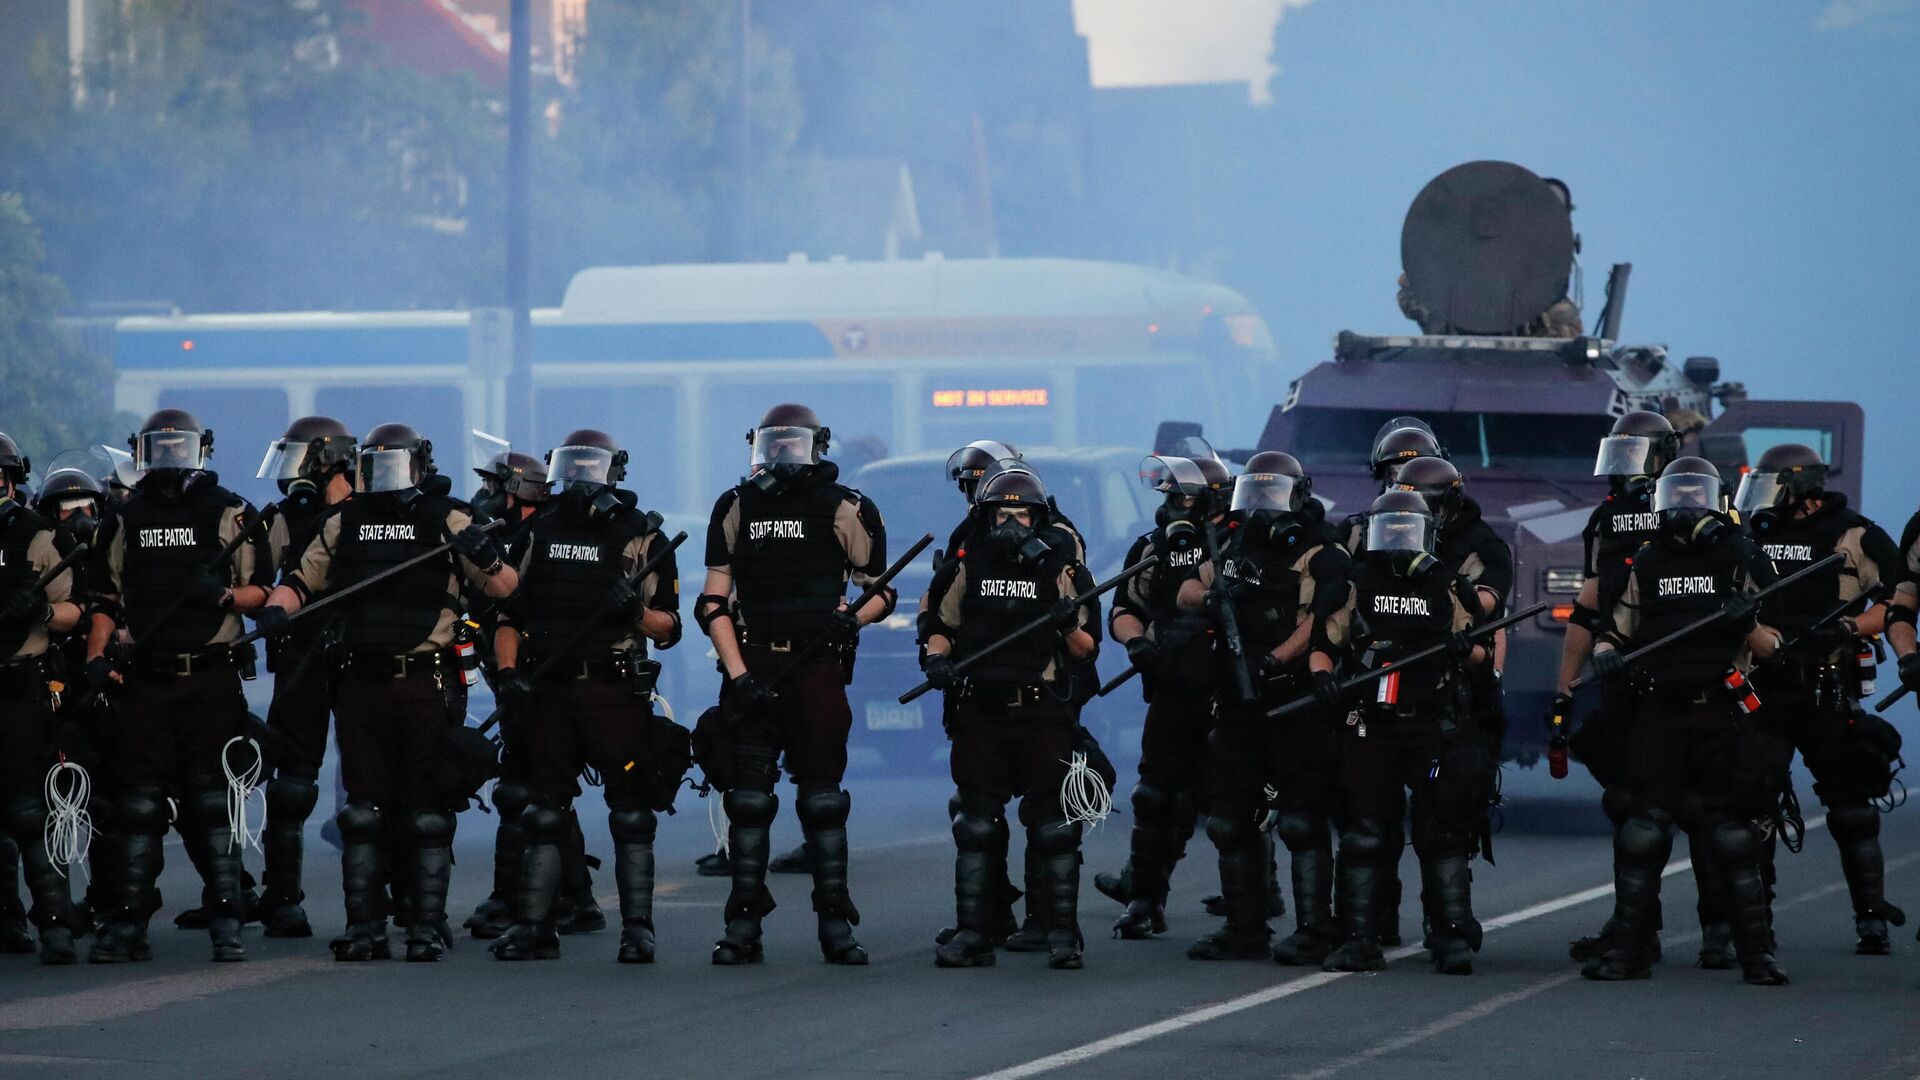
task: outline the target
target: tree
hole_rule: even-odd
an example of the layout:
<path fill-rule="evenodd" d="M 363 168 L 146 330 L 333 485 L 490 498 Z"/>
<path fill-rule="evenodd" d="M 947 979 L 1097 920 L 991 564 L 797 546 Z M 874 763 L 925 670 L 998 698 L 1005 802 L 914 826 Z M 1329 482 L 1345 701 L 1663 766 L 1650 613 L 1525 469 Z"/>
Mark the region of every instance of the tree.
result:
<path fill-rule="evenodd" d="M 0 193 L 0 383 L 6 390 L 0 397 L 0 431 L 6 431 L 30 456 L 46 461 L 58 450 L 118 439 L 110 404 L 112 370 L 106 359 L 86 354 L 54 320 L 69 299 L 60 279 L 44 272 L 45 252 L 38 232 L 17 193 Z"/>

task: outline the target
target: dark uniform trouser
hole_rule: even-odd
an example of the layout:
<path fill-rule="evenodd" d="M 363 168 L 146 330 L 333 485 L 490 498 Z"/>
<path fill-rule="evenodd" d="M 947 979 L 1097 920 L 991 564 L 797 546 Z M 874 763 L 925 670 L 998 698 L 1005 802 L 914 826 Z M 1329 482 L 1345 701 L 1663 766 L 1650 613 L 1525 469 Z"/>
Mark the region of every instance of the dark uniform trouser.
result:
<path fill-rule="evenodd" d="M 1358 725 L 1350 726 L 1342 747 L 1341 776 L 1346 789 L 1348 817 L 1342 828 L 1339 857 L 1340 919 L 1349 935 L 1358 940 L 1376 941 L 1379 913 L 1389 898 L 1387 880 L 1401 853 L 1390 838 L 1398 833 L 1391 824 L 1410 794 L 1413 844 L 1421 865 L 1426 910 L 1434 935 L 1462 938 L 1477 950 L 1480 930 L 1472 915 L 1469 860 L 1475 848 L 1475 822 L 1444 820 L 1435 811 L 1433 764 L 1451 746 L 1443 705 L 1409 715 L 1390 712 L 1371 706 L 1363 707 L 1367 731 L 1361 737 Z"/>
<path fill-rule="evenodd" d="M 151 914 L 150 896 L 163 865 L 162 844 L 168 824 L 168 798 L 178 803 L 178 824 L 184 843 L 198 848 L 203 887 L 202 905 L 212 919 L 244 918 L 240 855 L 233 843 L 227 813 L 227 785 L 220 759 L 227 741 L 244 731 L 246 708 L 238 673 L 230 666 L 218 666 L 181 676 L 129 673 L 117 706 L 111 763 L 120 792 L 114 811 L 119 834 L 114 921 L 143 927 Z"/>
<path fill-rule="evenodd" d="M 814 878 L 813 906 L 824 928 L 830 921 L 858 925 L 859 918 L 849 894 L 846 827 L 851 798 L 839 787 L 847 766 L 847 742 L 851 726 L 851 710 L 846 696 L 844 670 L 838 658 L 827 653 L 810 661 L 779 688 L 778 697 L 765 709 L 739 719 L 732 732 L 737 775 L 736 786 L 725 795 L 733 885 L 725 911 L 728 939 L 743 946 L 758 942 L 760 919 L 774 907 L 765 881 L 770 851 L 770 826 L 779 806 L 774 790 L 781 760 L 797 788 L 796 813 L 800 820 Z M 765 683 L 785 675 L 802 643 L 787 652 L 743 642 L 742 655 L 747 671 Z"/>
<path fill-rule="evenodd" d="M 28 916 L 42 930 L 57 926 L 73 928 L 73 915 L 67 879 L 55 868 L 47 855 L 43 832 L 48 810 L 43 796 L 45 769 L 50 766 L 53 717 L 38 664 L 21 664 L 0 669 L 0 815 L 0 829 L 18 845 L 18 862 L 33 902 Z M 5 899 L 18 904 L 12 865 L 6 867 Z"/>
<path fill-rule="evenodd" d="M 1000 897 L 992 864 L 995 852 L 1005 852 L 1009 830 L 1004 808 L 1017 792 L 1022 795 L 1019 813 L 1039 872 L 1035 884 L 1044 895 L 1029 898 L 1030 909 L 1041 914 L 1045 931 L 1071 933 L 1078 942 L 1077 906 L 1082 825 L 1068 822 L 1058 795 L 1074 745 L 1074 707 L 1046 700 L 1014 707 L 990 690 L 971 690 L 955 701 L 949 766 L 957 790 L 953 829 L 957 849 L 955 888 L 958 927 L 988 938 Z"/>
<path fill-rule="evenodd" d="M 1131 798 L 1135 821 L 1130 838 L 1130 899 L 1164 905 L 1169 889 L 1169 878 L 1193 830 L 1208 763 L 1208 739 L 1213 726 L 1211 702 L 1205 693 L 1166 686 L 1150 702 L 1144 719 L 1139 777 Z"/>
<path fill-rule="evenodd" d="M 1628 760 L 1631 807 L 1615 838 L 1615 924 L 1631 935 L 1630 947 L 1639 948 L 1657 929 L 1661 874 L 1671 854 L 1673 827 L 1678 816 L 1687 815 L 1697 844 L 1703 840 L 1724 894 L 1725 914 L 1733 929 L 1736 950 L 1743 960 L 1770 952 L 1766 897 L 1760 874 L 1760 832 L 1729 800 L 1731 766 L 1737 733 L 1733 705 L 1718 687 L 1699 692 L 1656 691 L 1643 698 L 1633 721 Z"/>
<path fill-rule="evenodd" d="M 379 889 L 390 880 L 416 933 L 437 933 L 444 929 L 446 895 L 450 876 L 456 816 L 437 803 L 432 794 L 431 764 L 437 743 L 450 722 L 450 705 L 465 695 L 456 671 L 419 670 L 398 678 L 358 673 L 350 665 L 340 672 L 334 709 L 341 772 L 349 801 L 338 816 L 342 839 L 343 890 L 348 924 L 378 930 L 388 913 Z"/>
<path fill-rule="evenodd" d="M 1884 890 L 1884 859 L 1879 840 L 1880 812 L 1871 802 L 1885 776 L 1860 776 L 1858 755 L 1850 750 L 1850 710 L 1857 706 L 1843 697 L 1838 678 L 1825 698 L 1818 693 L 1818 668 L 1785 662 L 1765 665 L 1755 671 L 1753 686 L 1763 705 L 1755 719 L 1766 730 L 1793 743 L 1813 777 L 1815 794 L 1828 811 L 1828 829 L 1835 841 L 1857 920 L 1885 920 L 1896 911 L 1888 906 Z M 1762 874 L 1770 895 L 1774 881 L 1775 837 L 1769 836 L 1763 850 Z"/>
<path fill-rule="evenodd" d="M 1207 770 L 1211 804 L 1208 831 L 1219 852 L 1221 882 L 1229 929 L 1251 931 L 1266 927 L 1268 854 L 1256 822 L 1269 803 L 1266 788 L 1272 786 L 1276 833 L 1289 852 L 1298 927 L 1332 935 L 1333 852 L 1330 819 L 1340 811 L 1339 775 L 1341 750 L 1334 722 L 1318 706 L 1275 719 L 1264 715 L 1270 704 L 1297 696 L 1292 686 L 1254 704 L 1224 703 L 1209 745 Z"/>
<path fill-rule="evenodd" d="M 647 747 L 649 700 L 634 696 L 626 678 L 546 678 L 536 689 L 520 734 L 527 772 L 529 800 L 522 814 L 526 843 L 515 906 L 521 920 L 547 929 L 561 881 L 562 849 L 568 812 L 579 790 L 574 778 L 589 764 L 603 777 L 613 840 L 623 925 L 651 929 L 656 819 L 637 784 Z"/>
<path fill-rule="evenodd" d="M 274 693 L 266 720 L 276 736 L 276 755 L 271 762 L 275 771 L 266 789 L 265 861 L 263 907 L 270 912 L 276 907 L 299 903 L 304 897 L 302 882 L 304 828 L 318 801 L 317 779 L 325 754 L 331 710 L 332 673 L 323 650 L 315 640 L 293 639 L 277 649 Z"/>

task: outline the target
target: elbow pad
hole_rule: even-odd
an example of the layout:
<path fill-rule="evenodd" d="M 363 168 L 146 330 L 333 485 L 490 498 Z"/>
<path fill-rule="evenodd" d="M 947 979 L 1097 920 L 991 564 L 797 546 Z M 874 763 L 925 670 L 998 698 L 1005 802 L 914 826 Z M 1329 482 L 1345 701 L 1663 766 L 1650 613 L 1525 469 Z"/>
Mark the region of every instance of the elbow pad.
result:
<path fill-rule="evenodd" d="M 1602 613 L 1597 609 L 1575 602 L 1569 621 L 1570 625 L 1576 626 L 1586 630 L 1591 634 L 1597 635 L 1601 632 L 1602 620 Z"/>
<path fill-rule="evenodd" d="M 719 617 L 729 614 L 730 597 L 715 594 L 701 594 L 695 599 L 694 616 L 697 624 L 703 633 L 711 635 L 711 623 Z"/>
<path fill-rule="evenodd" d="M 683 624 L 681 616 L 677 610 L 670 610 L 666 613 L 670 615 L 672 622 L 672 627 L 666 638 L 658 643 L 659 648 L 670 648 L 679 643 L 683 636 Z"/>
<path fill-rule="evenodd" d="M 1920 616 L 1920 612 L 1914 608 L 1899 604 L 1888 604 L 1885 620 L 1888 627 L 1901 623 L 1911 626 L 1920 625 L 1916 623 L 1916 617 Z"/>
<path fill-rule="evenodd" d="M 85 609 L 89 615 L 102 615 L 118 625 L 122 622 L 122 606 L 118 601 L 103 597 L 94 597 L 86 604 Z"/>

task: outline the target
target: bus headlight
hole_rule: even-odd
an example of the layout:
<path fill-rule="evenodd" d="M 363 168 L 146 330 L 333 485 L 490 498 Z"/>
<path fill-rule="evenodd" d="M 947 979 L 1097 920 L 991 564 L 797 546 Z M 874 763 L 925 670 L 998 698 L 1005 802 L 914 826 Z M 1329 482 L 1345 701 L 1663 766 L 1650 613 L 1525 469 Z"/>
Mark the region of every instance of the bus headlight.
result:
<path fill-rule="evenodd" d="M 1549 568 L 1544 572 L 1543 589 L 1545 593 L 1554 595 L 1577 594 L 1583 585 L 1585 576 L 1584 571 L 1573 568 Z"/>

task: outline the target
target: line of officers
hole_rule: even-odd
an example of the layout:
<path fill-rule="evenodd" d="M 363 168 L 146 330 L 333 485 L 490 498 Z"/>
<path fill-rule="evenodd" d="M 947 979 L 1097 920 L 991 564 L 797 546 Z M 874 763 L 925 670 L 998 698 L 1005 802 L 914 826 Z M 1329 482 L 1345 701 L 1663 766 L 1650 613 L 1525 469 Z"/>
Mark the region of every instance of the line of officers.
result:
<path fill-rule="evenodd" d="M 213 433 L 178 409 L 154 413 L 134 436 L 128 488 L 82 492 L 49 479 L 36 511 L 14 500 L 30 466 L 12 442 L 0 442 L 0 653 L 0 792 L 28 883 L 43 962 L 73 962 L 76 933 L 94 932 L 90 962 L 146 960 L 164 834 L 176 827 L 205 885 L 200 910 L 216 960 L 244 959 L 241 925 L 257 916 L 269 936 L 307 937 L 300 850 L 332 714 L 347 799 L 339 812 L 346 928 L 331 949 L 348 962 L 389 957 L 388 921 L 405 930 L 406 959 L 436 961 L 453 942 L 445 909 L 456 815 L 494 769 L 492 744 L 465 727 L 467 687 L 483 667 L 501 703 L 494 893 L 469 922 L 503 960 L 552 958 L 590 900 L 572 806 L 583 774 L 606 785 L 625 962 L 652 961 L 653 836 L 688 768 L 689 743 L 727 809 L 731 883 L 715 964 L 758 963 L 777 779 L 786 772 L 804 835 L 823 960 L 864 965 L 847 873 L 847 693 L 858 632 L 894 611 L 881 512 L 824 458 L 832 434 L 804 405 L 776 405 L 750 433 L 750 474 L 715 503 L 693 619 L 713 643 L 722 690 L 691 735 L 653 710 L 654 649 L 680 639 L 679 570 L 659 522 L 622 486 L 627 455 L 604 432 L 575 431 L 542 459 L 507 453 L 483 474 L 487 515 L 453 496 L 425 438 L 399 423 L 356 437 L 328 417 L 296 420 L 260 468 L 286 496 L 261 515 L 207 470 Z M 1298 459 L 1264 451 L 1236 478 L 1201 440 L 1144 461 L 1140 475 L 1165 501 L 1126 563 L 1155 559 L 1117 591 L 1104 628 L 1126 651 L 1148 700 L 1128 867 L 1095 883 L 1125 905 L 1117 937 L 1163 933 L 1169 878 L 1202 814 L 1219 855 L 1221 927 L 1189 954 L 1372 971 L 1399 940 L 1399 857 L 1409 835 L 1419 859 L 1423 944 L 1439 972 L 1468 974 L 1482 937 L 1471 907 L 1471 860 L 1487 854 L 1504 725 L 1500 636 L 1475 632 L 1505 612 L 1514 565 L 1426 425 L 1410 420 L 1383 428 L 1372 455 L 1382 492 L 1367 512 L 1332 523 Z M 1731 515 L 1712 464 L 1685 456 L 1662 416 L 1633 412 L 1602 442 L 1596 469 L 1612 486 L 1587 529 L 1587 576 L 1568 634 L 1563 687 L 1591 660 L 1604 683 L 1574 750 L 1602 782 L 1616 831 L 1616 910 L 1600 933 L 1573 946 L 1594 979 L 1643 978 L 1658 954 L 1659 883 L 1676 823 L 1690 835 L 1701 874 L 1702 963 L 1779 984 L 1768 905 L 1787 753 L 1803 751 L 1841 852 L 1863 953 L 1889 951 L 1876 802 L 1887 795 L 1898 738 L 1863 712 L 1858 643 L 1885 633 L 1907 687 L 1920 685 L 1914 638 L 1920 517 L 1897 544 L 1824 487 L 1825 465 L 1805 446 L 1772 449 L 1744 478 Z M 1080 818 L 1062 789 L 1076 752 L 1101 757 L 1077 715 L 1094 693 L 1102 620 L 1080 535 L 1011 447 L 982 441 L 948 462 L 967 503 L 919 609 L 926 681 L 944 692 L 952 753 L 956 922 L 936 939 L 940 966 L 988 966 L 998 947 L 1046 952 L 1053 968 L 1080 968 Z M 93 764 L 98 837 L 87 899 L 76 907 L 42 840 L 45 770 L 57 758 Z M 261 895 L 251 897 L 226 803 L 246 734 L 265 747 L 267 819 Z M 265 638 L 276 691 L 265 723 L 250 720 L 241 689 Z M 1025 921 L 1015 920 L 1007 811 L 1015 797 L 1026 834 Z M 1288 850 L 1296 929 L 1274 943 L 1276 840 Z M 1783 572 L 1838 551 L 1841 567 L 1752 601 Z M 1633 649 L 1709 614 L 1717 621 L 1630 665 Z M 84 537 L 88 557 L 62 568 L 62 554 Z M 1385 679 L 1357 677 L 1429 651 Z"/>

